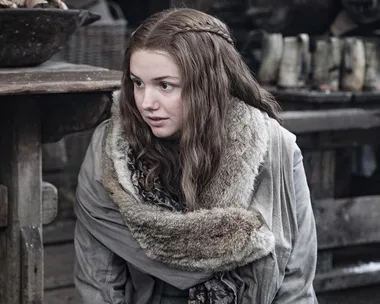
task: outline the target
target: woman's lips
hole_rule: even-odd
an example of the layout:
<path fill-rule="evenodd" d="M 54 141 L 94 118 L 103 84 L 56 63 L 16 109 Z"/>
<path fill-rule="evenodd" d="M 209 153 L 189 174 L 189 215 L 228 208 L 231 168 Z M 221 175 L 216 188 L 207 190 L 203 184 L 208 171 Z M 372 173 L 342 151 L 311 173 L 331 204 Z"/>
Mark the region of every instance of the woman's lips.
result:
<path fill-rule="evenodd" d="M 166 119 L 167 121 L 167 118 L 155 117 L 147 117 L 149 124 L 154 127 L 160 127 L 164 125 L 165 121 Z"/>

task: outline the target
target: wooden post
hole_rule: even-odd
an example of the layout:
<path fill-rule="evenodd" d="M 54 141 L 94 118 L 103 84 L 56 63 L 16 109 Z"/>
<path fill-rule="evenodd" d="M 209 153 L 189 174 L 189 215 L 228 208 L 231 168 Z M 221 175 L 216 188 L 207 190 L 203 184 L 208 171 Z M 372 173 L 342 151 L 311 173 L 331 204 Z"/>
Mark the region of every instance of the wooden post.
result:
<path fill-rule="evenodd" d="M 25 227 L 21 228 L 21 265 L 22 267 L 21 272 L 22 276 L 21 281 L 22 303 L 27 304 L 42 303 L 43 295 L 42 293 L 43 289 L 43 274 L 44 270 L 41 266 L 43 263 L 43 252 L 41 234 L 41 229 L 36 226 L 29 227 Z"/>
<path fill-rule="evenodd" d="M 2 162 L 0 170 L 0 182 L 8 188 L 8 221 L 6 231 L 6 249 L 5 282 L 4 298 L 1 303 L 8 304 L 26 303 L 43 304 L 43 273 L 42 224 L 41 183 L 42 179 L 41 160 L 41 143 L 40 106 L 38 101 L 31 96 L 19 97 L 12 96 L 2 100 L 0 106 L 1 119 L 0 138 L 0 158 Z M 20 236 L 23 230 L 23 237 Z"/>
<path fill-rule="evenodd" d="M 7 226 L 7 222 L 8 206 L 8 194 L 7 187 L 3 186 L 5 185 L 0 185 L 0 227 L 4 227 Z"/>
<path fill-rule="evenodd" d="M 0 304 L 5 302 L 4 296 L 5 290 L 5 284 L 6 280 L 5 276 L 6 254 L 6 237 L 5 230 L 1 229 L 1 225 L 5 226 L 7 225 L 8 203 L 8 193 L 7 189 L 4 185 L 0 185 Z M 1 144 L 0 148 L 1 150 Z M 0 142 L 1 143 L 1 138 Z"/>

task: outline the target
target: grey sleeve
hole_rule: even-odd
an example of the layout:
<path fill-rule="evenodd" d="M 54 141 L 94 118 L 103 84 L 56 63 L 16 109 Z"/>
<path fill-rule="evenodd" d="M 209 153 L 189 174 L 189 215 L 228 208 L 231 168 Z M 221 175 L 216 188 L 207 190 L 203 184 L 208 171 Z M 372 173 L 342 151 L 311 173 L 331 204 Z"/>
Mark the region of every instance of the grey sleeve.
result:
<path fill-rule="evenodd" d="M 313 304 L 318 303 L 313 287 L 313 282 L 315 274 L 317 257 L 317 242 L 315 222 L 311 203 L 310 194 L 307 182 L 300 149 L 296 146 L 293 159 L 293 175 L 296 204 L 295 204 L 297 220 L 297 227 L 293 244 L 293 248 L 287 265 L 285 271 L 285 277 L 281 286 L 276 296 L 274 303 L 285 304 Z"/>
<path fill-rule="evenodd" d="M 125 298 L 124 294 L 128 271 L 126 262 L 93 237 L 87 229 L 78 221 L 75 228 L 75 246 L 76 256 L 74 274 L 76 289 L 79 294 L 83 304 L 102 304 L 106 303 L 115 304 L 123 304 Z"/>

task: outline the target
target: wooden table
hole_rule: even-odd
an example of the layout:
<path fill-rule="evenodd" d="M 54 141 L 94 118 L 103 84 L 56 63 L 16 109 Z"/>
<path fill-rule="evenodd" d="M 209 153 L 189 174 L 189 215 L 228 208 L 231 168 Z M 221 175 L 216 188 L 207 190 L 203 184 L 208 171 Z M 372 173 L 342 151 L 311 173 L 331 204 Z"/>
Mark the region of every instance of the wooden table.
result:
<path fill-rule="evenodd" d="M 109 116 L 112 90 L 120 88 L 121 72 L 96 67 L 55 62 L 48 62 L 37 67 L 28 68 L 0 69 L 0 237 L 0 304 L 32 303 L 36 304 L 43 303 L 43 271 L 44 267 L 42 235 L 43 216 L 41 143 L 56 141 L 66 134 L 83 130 L 96 126 L 100 121 Z"/>

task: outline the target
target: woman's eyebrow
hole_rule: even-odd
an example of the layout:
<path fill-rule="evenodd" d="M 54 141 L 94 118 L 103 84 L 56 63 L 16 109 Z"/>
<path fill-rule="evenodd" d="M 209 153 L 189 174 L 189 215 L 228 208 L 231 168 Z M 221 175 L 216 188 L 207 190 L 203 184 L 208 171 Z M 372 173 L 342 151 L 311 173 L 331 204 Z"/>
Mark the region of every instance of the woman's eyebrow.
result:
<path fill-rule="evenodd" d="M 151 80 L 156 81 L 161 81 L 165 79 L 180 80 L 180 78 L 175 76 L 165 75 L 163 76 L 156 77 Z M 139 79 L 141 78 L 137 76 L 131 72 L 130 73 L 130 77 L 136 78 Z"/>
<path fill-rule="evenodd" d="M 167 79 L 169 78 L 175 80 L 179 80 L 179 77 L 166 75 L 167 76 L 162 76 L 154 78 L 152 79 L 156 81 Z"/>

